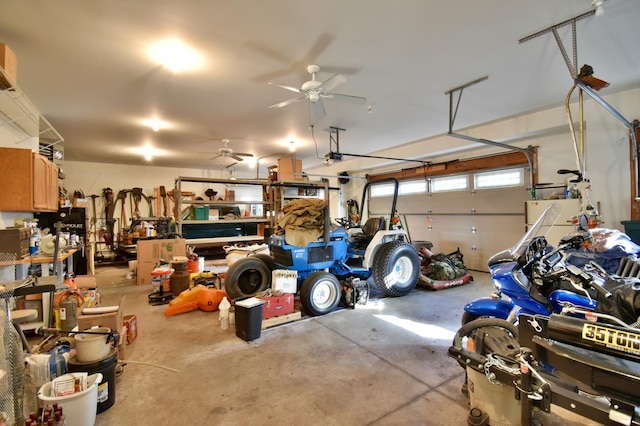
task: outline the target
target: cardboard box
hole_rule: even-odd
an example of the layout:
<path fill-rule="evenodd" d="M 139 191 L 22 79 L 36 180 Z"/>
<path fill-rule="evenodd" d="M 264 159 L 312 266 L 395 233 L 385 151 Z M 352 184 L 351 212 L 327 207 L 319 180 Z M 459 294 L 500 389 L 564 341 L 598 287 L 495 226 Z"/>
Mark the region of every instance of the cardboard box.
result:
<path fill-rule="evenodd" d="M 152 261 L 156 262 L 162 259 L 168 262 L 175 256 L 186 256 L 186 239 L 154 239 L 152 240 L 139 240 L 137 243 L 137 258 L 138 262 L 148 262 Z"/>
<path fill-rule="evenodd" d="M 138 285 L 144 285 L 151 284 L 151 272 L 154 268 L 161 260 L 169 262 L 176 256 L 186 256 L 186 239 L 156 239 L 154 240 L 139 240 L 137 243 L 137 265 L 136 276 Z"/>
<path fill-rule="evenodd" d="M 123 323 L 123 313 L 125 296 L 123 295 L 120 299 L 118 306 L 118 310 L 116 312 L 112 312 L 101 314 L 86 314 L 82 313 L 83 305 L 77 319 L 78 330 L 82 331 L 91 328 L 95 326 L 106 327 L 110 328 L 112 330 L 121 330 Z"/>
<path fill-rule="evenodd" d="M 17 59 L 15 54 L 9 47 L 9 46 L 3 43 L 0 43 L 0 65 L 4 70 L 8 77 L 11 81 L 7 80 L 4 75 L 0 73 L 0 88 L 5 89 L 11 87 L 15 84 L 17 84 Z"/>
<path fill-rule="evenodd" d="M 74 280 L 75 284 L 78 289 L 95 289 L 97 285 L 96 283 L 96 279 L 95 275 L 78 275 L 74 277 Z"/>
<path fill-rule="evenodd" d="M 277 269 L 272 271 L 272 287 L 274 291 L 281 291 L 285 293 L 297 293 L 297 271 L 293 270 L 281 270 Z"/>
<path fill-rule="evenodd" d="M 74 198 L 72 204 L 74 208 L 88 208 L 89 206 L 88 199 L 84 198 Z"/>
<path fill-rule="evenodd" d="M 129 345 L 134 341 L 137 336 L 137 318 L 135 314 L 133 315 L 127 315 L 123 317 L 123 323 L 125 327 L 126 339 L 126 344 Z"/>
<path fill-rule="evenodd" d="M 151 273 L 154 269 L 157 263 L 154 261 L 149 262 L 137 262 L 136 279 L 137 285 L 152 285 L 152 278 Z"/>
<path fill-rule="evenodd" d="M 287 157 L 278 159 L 278 170 L 277 174 L 278 178 L 278 181 L 288 181 L 303 180 L 303 177 L 300 175 L 296 175 L 293 173 L 302 173 L 302 164 L 301 160 L 291 158 Z"/>
<path fill-rule="evenodd" d="M 126 327 L 123 325 L 120 331 L 120 338 L 117 353 L 118 360 L 123 361 L 130 359 L 135 347 L 135 340 L 131 344 L 127 344 L 126 339 Z"/>
<path fill-rule="evenodd" d="M 262 297 L 261 299 L 265 301 L 264 302 L 262 313 L 262 318 L 267 319 L 288 314 L 294 312 L 294 299 L 293 294 L 285 294 L 281 296 Z"/>

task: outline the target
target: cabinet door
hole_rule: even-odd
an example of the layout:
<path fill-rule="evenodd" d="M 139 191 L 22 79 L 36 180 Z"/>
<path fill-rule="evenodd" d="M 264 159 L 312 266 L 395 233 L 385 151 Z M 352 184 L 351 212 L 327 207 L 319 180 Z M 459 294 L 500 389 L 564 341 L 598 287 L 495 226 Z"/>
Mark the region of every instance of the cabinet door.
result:
<path fill-rule="evenodd" d="M 0 148 L 0 185 L 3 189 L 0 192 L 0 211 L 18 211 L 27 212 L 32 211 L 33 207 L 32 192 L 33 172 L 32 163 L 32 151 L 27 149 L 5 148 Z"/>
<path fill-rule="evenodd" d="M 53 211 L 58 211 L 59 203 L 59 198 L 58 175 L 58 167 L 55 163 L 48 161 L 49 170 L 48 191 L 48 210 Z"/>
<path fill-rule="evenodd" d="M 33 210 L 38 211 L 57 211 L 57 200 L 58 196 L 57 181 L 57 167 L 41 155 L 34 153 L 33 156 Z"/>

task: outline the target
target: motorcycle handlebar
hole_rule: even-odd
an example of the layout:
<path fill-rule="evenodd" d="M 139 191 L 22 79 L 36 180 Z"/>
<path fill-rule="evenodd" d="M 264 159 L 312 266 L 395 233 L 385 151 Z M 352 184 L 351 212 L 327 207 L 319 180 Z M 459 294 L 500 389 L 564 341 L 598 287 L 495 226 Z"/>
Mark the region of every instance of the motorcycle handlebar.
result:
<path fill-rule="evenodd" d="M 588 273 L 574 265 L 566 265 L 566 270 L 572 275 L 580 279 L 582 283 L 592 288 L 603 297 L 608 298 L 612 297 L 611 293 L 603 287 L 594 282 L 593 277 Z"/>

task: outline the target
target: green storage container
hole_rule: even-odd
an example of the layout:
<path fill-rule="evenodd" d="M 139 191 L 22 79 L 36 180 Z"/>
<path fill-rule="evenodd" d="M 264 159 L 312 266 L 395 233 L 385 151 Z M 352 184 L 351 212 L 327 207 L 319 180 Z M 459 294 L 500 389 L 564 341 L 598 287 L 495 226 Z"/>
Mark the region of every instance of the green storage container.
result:
<path fill-rule="evenodd" d="M 631 239 L 635 243 L 640 245 L 640 221 L 621 221 L 622 225 L 624 226 L 625 232 Z"/>
<path fill-rule="evenodd" d="M 209 218 L 209 212 L 210 208 L 207 206 L 202 206 L 200 207 L 193 207 L 193 219 L 198 220 L 208 220 Z"/>

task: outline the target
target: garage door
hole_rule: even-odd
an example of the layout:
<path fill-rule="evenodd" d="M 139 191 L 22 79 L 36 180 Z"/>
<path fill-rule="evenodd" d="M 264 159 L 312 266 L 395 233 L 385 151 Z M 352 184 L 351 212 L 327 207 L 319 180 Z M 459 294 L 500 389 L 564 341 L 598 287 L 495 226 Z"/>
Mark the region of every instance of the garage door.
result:
<path fill-rule="evenodd" d="M 525 202 L 530 198 L 528 190 L 528 173 L 524 173 L 526 183 L 521 186 L 496 189 L 468 190 L 402 195 L 398 197 L 397 210 L 409 233 L 412 241 L 428 241 L 432 243 L 434 253 L 449 253 L 459 248 L 463 252 L 465 265 L 471 270 L 488 271 L 487 260 L 494 254 L 514 245 L 526 231 L 525 222 Z M 372 215 L 388 215 L 391 203 L 391 197 L 375 197 L 370 199 L 369 208 Z"/>

